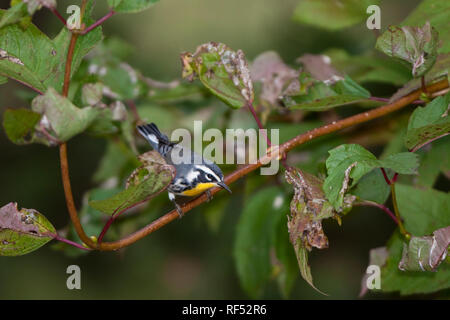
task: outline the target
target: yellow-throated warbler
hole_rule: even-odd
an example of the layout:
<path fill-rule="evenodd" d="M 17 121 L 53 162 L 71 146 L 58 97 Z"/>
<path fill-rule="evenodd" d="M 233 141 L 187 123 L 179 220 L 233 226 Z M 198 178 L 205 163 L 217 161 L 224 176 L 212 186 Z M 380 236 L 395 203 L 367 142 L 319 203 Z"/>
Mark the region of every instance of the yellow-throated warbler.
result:
<path fill-rule="evenodd" d="M 195 196 L 215 186 L 219 186 L 225 189 L 231 193 L 230 189 L 224 182 L 224 177 L 220 168 L 210 160 L 204 158 L 188 148 L 176 143 L 170 141 L 166 135 L 160 132 L 155 123 L 151 123 L 137 127 L 139 132 L 150 144 L 154 149 L 163 156 L 166 162 L 174 166 L 176 170 L 176 175 L 168 187 L 168 192 L 169 198 L 175 205 L 181 218 L 183 214 L 181 208 L 175 201 L 175 195 L 190 196 Z M 178 155 L 182 154 L 191 156 L 183 157 L 183 162 L 175 164 L 172 160 L 174 154 Z"/>

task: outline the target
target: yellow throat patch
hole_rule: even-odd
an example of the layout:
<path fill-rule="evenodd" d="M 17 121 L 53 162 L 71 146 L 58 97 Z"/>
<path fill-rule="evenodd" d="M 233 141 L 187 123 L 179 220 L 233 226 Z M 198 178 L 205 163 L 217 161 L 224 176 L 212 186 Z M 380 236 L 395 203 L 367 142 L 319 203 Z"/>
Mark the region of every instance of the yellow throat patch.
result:
<path fill-rule="evenodd" d="M 184 191 L 182 194 L 186 196 L 195 196 L 205 191 L 206 190 L 216 186 L 216 184 L 214 183 L 198 183 L 195 188 Z"/>

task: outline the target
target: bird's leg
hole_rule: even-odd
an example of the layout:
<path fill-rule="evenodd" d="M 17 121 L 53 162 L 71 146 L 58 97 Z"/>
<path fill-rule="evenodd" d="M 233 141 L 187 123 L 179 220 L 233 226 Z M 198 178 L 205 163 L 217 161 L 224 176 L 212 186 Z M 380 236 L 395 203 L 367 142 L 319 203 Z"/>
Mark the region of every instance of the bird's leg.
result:
<path fill-rule="evenodd" d="M 213 198 L 209 189 L 205 191 L 205 192 L 207 196 L 207 202 L 211 201 Z"/>
<path fill-rule="evenodd" d="M 181 218 L 184 216 L 184 213 L 182 209 L 178 203 L 177 203 L 175 199 L 175 195 L 169 191 L 168 196 L 170 200 L 175 206 L 176 209 L 180 219 Z"/>

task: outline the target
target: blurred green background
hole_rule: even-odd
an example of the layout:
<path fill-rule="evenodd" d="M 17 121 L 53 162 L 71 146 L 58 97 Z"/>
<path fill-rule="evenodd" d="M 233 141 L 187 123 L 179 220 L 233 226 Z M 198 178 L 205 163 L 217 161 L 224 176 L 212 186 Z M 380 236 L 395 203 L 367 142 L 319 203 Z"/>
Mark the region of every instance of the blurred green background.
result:
<path fill-rule="evenodd" d="M 241 207 L 238 182 L 233 188 L 235 200 L 228 207 L 218 231 L 213 233 L 207 226 L 202 212 L 215 205 L 214 201 L 202 205 L 190 213 L 119 253 L 93 253 L 76 258 L 68 258 L 48 245 L 26 256 L 0 259 L 0 299 L 92 299 L 233 299 L 248 298 L 239 285 L 232 254 L 235 228 Z M 260 53 L 269 50 L 276 50 L 286 62 L 291 63 L 303 53 L 318 53 L 330 47 L 341 47 L 352 53 L 359 53 L 373 47 L 375 39 L 371 31 L 366 29 L 365 24 L 353 27 L 341 32 L 332 33 L 296 24 L 291 17 L 298 0 L 162 0 L 151 9 L 138 14 L 115 16 L 104 24 L 104 37 L 113 35 L 124 39 L 136 48 L 129 63 L 151 78 L 167 81 L 180 77 L 179 52 L 193 51 L 199 44 L 210 41 L 222 42 L 236 49 L 241 48 L 250 60 Z M 291 295 L 292 299 L 352 299 L 358 296 L 361 279 L 368 262 L 368 253 L 371 248 L 385 245 L 395 226 L 388 217 L 378 210 L 356 208 L 345 218 L 341 228 L 333 221 L 326 221 L 324 227 L 330 242 L 330 249 L 312 252 L 310 261 L 315 282 L 318 288 L 331 295 L 325 297 L 316 292 L 299 277 Z M 0 132 L 0 206 L 12 201 L 18 202 L 20 207 L 35 208 L 44 213 L 57 228 L 65 227 L 68 218 L 60 176 L 57 148 L 48 148 L 41 145 L 15 146 Z M 69 159 L 74 194 L 79 205 L 84 192 L 92 187 L 91 178 L 105 149 L 105 140 L 80 135 L 69 142 Z M 382 1 L 382 27 L 399 22 L 420 2 L 413 0 Z M 10 80 L 6 85 L 0 86 L 0 116 L 7 107 L 28 107 L 15 91 L 28 89 Z M 61 27 L 60 23 L 48 10 L 41 10 L 34 16 L 34 22 L 51 37 L 55 36 Z M 80 265 L 82 272 L 82 289 L 70 291 L 66 287 L 66 267 L 72 264 Z M 265 292 L 264 298 L 281 298 L 274 281 Z M 97 1 L 94 17 L 99 18 L 107 12 L 106 1 Z M 67 6 L 79 2 L 58 0 L 58 10 L 64 13 Z M 368 294 L 368 298 L 398 298 L 396 294 Z M 10 1 L 1 1 L 1 8 L 7 8 Z"/>

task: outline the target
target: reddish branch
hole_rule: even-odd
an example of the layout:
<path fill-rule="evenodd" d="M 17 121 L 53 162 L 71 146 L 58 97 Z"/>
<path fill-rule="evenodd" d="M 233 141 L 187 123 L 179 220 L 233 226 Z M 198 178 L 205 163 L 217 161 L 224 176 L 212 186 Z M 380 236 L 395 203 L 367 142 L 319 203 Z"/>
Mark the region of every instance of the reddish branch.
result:
<path fill-rule="evenodd" d="M 103 23 L 108 19 L 114 15 L 115 13 L 115 11 L 114 10 L 110 10 L 110 12 L 103 17 L 98 20 L 80 33 L 80 34 L 84 35 L 91 31 L 102 24 Z"/>

